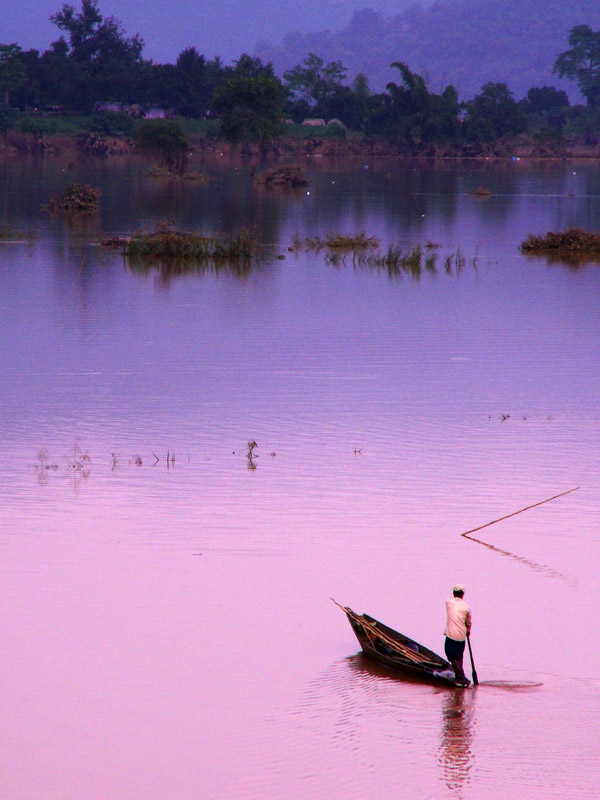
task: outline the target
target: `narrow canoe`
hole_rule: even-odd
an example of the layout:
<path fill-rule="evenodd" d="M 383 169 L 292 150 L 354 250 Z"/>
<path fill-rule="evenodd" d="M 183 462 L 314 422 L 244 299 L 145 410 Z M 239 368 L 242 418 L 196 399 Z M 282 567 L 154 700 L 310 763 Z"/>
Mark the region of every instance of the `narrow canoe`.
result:
<path fill-rule="evenodd" d="M 336 604 L 344 611 L 363 651 L 366 655 L 396 670 L 417 675 L 431 681 L 455 685 L 455 676 L 451 664 L 445 659 L 415 641 L 385 625 L 367 614 L 357 614 L 348 607 L 341 606 L 334 600 Z"/>

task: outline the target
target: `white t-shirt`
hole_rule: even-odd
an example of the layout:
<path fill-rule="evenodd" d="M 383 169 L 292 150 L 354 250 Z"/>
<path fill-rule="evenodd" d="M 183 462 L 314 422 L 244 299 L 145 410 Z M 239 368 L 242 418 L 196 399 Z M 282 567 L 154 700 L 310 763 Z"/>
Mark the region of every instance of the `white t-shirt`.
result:
<path fill-rule="evenodd" d="M 469 606 L 462 598 L 457 597 L 453 597 L 446 600 L 447 617 L 447 621 L 444 635 L 456 641 L 465 641 L 467 631 L 466 620 L 470 622 L 471 610 Z"/>

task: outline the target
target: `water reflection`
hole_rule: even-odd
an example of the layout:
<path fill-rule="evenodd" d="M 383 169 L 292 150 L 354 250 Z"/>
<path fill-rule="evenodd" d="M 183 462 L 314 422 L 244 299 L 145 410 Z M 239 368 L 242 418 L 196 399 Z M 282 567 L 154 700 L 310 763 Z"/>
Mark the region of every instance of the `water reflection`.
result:
<path fill-rule="evenodd" d="M 600 253 L 587 253 L 581 254 L 566 251 L 559 253 L 550 253 L 526 254 L 526 258 L 533 260 L 545 260 L 548 265 L 558 265 L 566 267 L 570 270 L 574 271 L 578 271 L 587 266 L 598 266 L 600 263 Z"/>
<path fill-rule="evenodd" d="M 453 798 L 460 798 L 468 786 L 475 766 L 474 742 L 475 736 L 477 690 L 434 686 L 415 675 L 401 674 L 359 653 L 332 665 L 312 683 L 307 698 L 315 730 L 335 738 L 340 747 L 360 754 L 375 776 L 380 769 L 394 775 L 393 764 L 412 762 L 410 754 L 414 747 L 415 733 L 429 739 L 428 752 L 435 755 L 431 760 L 419 758 L 421 776 L 435 776 L 445 784 Z M 370 749 L 377 741 L 379 746 Z"/>
<path fill-rule="evenodd" d="M 513 560 L 523 564 L 533 570 L 547 574 L 551 577 L 564 581 L 572 585 L 577 584 L 577 579 L 559 571 L 549 566 L 545 565 L 490 544 L 475 537 L 463 534 L 463 537 L 480 544 L 489 549 Z"/>
<path fill-rule="evenodd" d="M 581 487 L 576 487 L 528 506 L 461 534 L 461 537 L 469 539 L 505 556 L 520 562 L 537 571 L 549 573 L 553 577 L 572 583 L 577 583 L 576 579 L 570 577 L 554 569 L 497 547 L 483 541 L 471 535 L 478 531 L 491 526 L 529 510 L 545 504 L 569 494 L 578 490 Z M 502 422 L 510 415 L 503 416 Z"/>
<path fill-rule="evenodd" d="M 4 324 L 2 418 L 3 677 L 6 760 L 17 766 L 0 777 L 0 796 L 74 800 L 80 784 L 94 797 L 194 798 L 209 784 L 215 798 L 454 798 L 595 797 L 600 776 L 595 728 L 600 708 L 598 686 L 584 677 L 598 674 L 597 593 L 598 398 L 598 271 L 574 273 L 527 262 L 517 249 L 529 228 L 547 230 L 563 224 L 561 209 L 578 200 L 543 198 L 564 180 L 560 164 L 545 173 L 488 166 L 426 165 L 409 178 L 424 194 L 404 197 L 406 168 L 311 170 L 311 193 L 290 197 L 253 189 L 244 174 L 211 169 L 211 182 L 187 187 L 174 222 L 184 230 L 237 230 L 260 216 L 256 237 L 281 248 L 293 238 L 364 230 L 383 244 L 439 242 L 436 272 L 396 285 L 383 272 L 348 265 L 339 271 L 309 254 L 269 259 L 245 281 L 230 276 L 180 277 L 180 264 L 163 270 L 173 289 L 158 292 L 142 273 L 161 275 L 161 265 L 134 266 L 91 246 L 95 231 L 77 237 L 64 220 L 54 222 L 38 209 L 62 179 L 46 161 L 37 172 L 19 162 L 0 186 L 0 211 L 19 231 L 35 224 L 34 242 L 0 247 L 0 311 Z M 515 693 L 492 687 L 460 694 L 394 673 L 354 653 L 350 632 L 329 619 L 329 594 L 369 597 L 402 617 L 403 596 L 419 597 L 410 624 L 432 642 L 442 632 L 431 619 L 430 599 L 457 568 L 469 578 L 487 618 L 479 631 L 484 677 L 511 677 L 493 668 L 519 639 L 510 663 L 523 675 L 577 676 L 577 681 L 545 676 L 543 691 Z M 464 516 L 481 518 L 493 497 L 509 499 L 568 479 L 589 485 L 585 501 L 550 524 L 547 559 L 580 578 L 576 591 L 545 592 L 541 566 L 482 541 L 473 549 L 458 538 Z M 150 228 L 169 211 L 143 193 L 150 181 L 132 161 L 127 166 L 78 164 L 76 179 L 103 187 L 102 228 L 108 235 Z M 519 192 L 507 225 L 491 214 L 497 197 L 482 204 L 465 193 L 479 184 L 509 191 Z M 552 425 L 487 424 L 486 415 L 513 409 L 534 420 L 556 415 Z M 481 253 L 479 274 L 453 263 L 449 280 L 443 260 L 459 246 L 468 256 Z M 546 620 L 569 632 L 564 647 L 552 647 Z M 535 532 L 523 532 L 516 549 L 537 554 Z M 506 604 L 489 600 L 490 582 L 503 587 Z M 517 612 L 507 630 L 507 604 Z"/>
<path fill-rule="evenodd" d="M 474 736 L 476 691 L 456 688 L 448 690 L 444 698 L 442 708 L 442 723 L 440 753 L 439 760 L 442 767 L 445 782 L 453 797 L 461 797 L 473 765 L 474 759 L 472 748 Z"/>
<path fill-rule="evenodd" d="M 161 284 L 167 286 L 172 281 L 183 276 L 194 275 L 200 276 L 209 275 L 231 275 L 241 279 L 246 279 L 256 266 L 256 259 L 248 259 L 242 258 L 229 261 L 195 261 L 191 259 L 171 259 L 167 260 L 150 257 L 144 258 L 123 257 L 123 263 L 131 272 L 147 276 L 157 273 Z"/>

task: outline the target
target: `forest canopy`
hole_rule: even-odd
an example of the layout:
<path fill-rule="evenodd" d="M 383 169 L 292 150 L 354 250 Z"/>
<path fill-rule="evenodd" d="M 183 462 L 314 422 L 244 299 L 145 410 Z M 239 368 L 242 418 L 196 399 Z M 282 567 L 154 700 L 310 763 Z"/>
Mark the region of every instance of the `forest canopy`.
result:
<path fill-rule="evenodd" d="M 16 125 L 32 134 L 44 126 L 35 116 L 53 112 L 95 115 L 89 129 L 104 133 L 131 135 L 135 118 L 180 117 L 215 121 L 219 135 L 233 142 L 254 141 L 263 146 L 283 133 L 288 122 L 302 123 L 305 118 L 332 121 L 330 135 L 346 136 L 347 130 L 395 138 L 412 145 L 453 141 L 490 142 L 525 131 L 548 140 L 570 134 L 596 137 L 600 128 L 600 33 L 583 24 L 563 32 L 561 47 L 548 57 L 555 76 L 566 87 L 577 86 L 587 106 L 571 106 L 566 90 L 552 85 L 529 86 L 520 100 L 515 97 L 507 80 L 489 78 L 466 100 L 461 99 L 458 86 L 448 81 L 435 90 L 427 72 L 398 55 L 388 63 L 389 79 L 384 88 L 373 91 L 366 71 L 353 75 L 345 62 L 309 50 L 279 78 L 273 63 L 245 53 L 228 66 L 218 57 L 209 60 L 192 45 L 182 51 L 173 64 L 160 64 L 144 58 L 144 42 L 137 36 L 129 36 L 116 18 L 103 16 L 97 0 L 82 0 L 80 8 L 65 4 L 50 18 L 60 34 L 46 51 L 24 50 L 16 43 L 0 44 L 0 131 Z M 379 17 L 365 10 L 356 17 L 366 41 L 380 36 Z M 415 6 L 402 16 L 416 25 L 425 12 Z M 443 16 L 443 3 L 426 11 Z M 150 128 L 151 135 L 165 135 L 166 128 Z"/>

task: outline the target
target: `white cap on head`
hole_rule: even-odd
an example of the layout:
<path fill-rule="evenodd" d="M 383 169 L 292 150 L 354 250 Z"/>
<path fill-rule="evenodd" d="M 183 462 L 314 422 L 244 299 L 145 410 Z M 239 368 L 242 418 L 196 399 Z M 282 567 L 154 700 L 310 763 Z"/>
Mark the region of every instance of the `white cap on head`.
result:
<path fill-rule="evenodd" d="M 464 592 L 465 591 L 463 585 L 459 583 L 456 583 L 453 588 L 453 592 Z"/>

